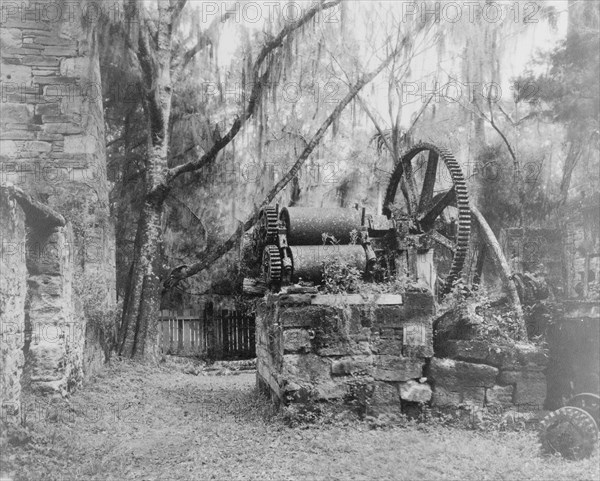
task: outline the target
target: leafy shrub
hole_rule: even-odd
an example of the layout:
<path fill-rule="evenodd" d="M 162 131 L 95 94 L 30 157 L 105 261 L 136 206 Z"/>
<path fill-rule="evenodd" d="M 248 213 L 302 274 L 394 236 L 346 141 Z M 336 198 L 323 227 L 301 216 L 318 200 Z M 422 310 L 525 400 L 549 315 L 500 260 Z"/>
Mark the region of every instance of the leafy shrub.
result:
<path fill-rule="evenodd" d="M 100 339 L 102 339 L 108 344 L 107 348 L 110 348 L 116 337 L 117 328 L 122 310 L 122 303 L 112 304 L 106 297 L 107 290 L 106 281 L 101 274 L 93 272 L 87 272 L 82 269 L 78 269 L 75 273 L 73 281 L 73 290 L 74 294 L 81 304 L 88 328 L 93 330 L 94 334 L 100 333 Z"/>
<path fill-rule="evenodd" d="M 358 293 L 359 283 L 363 275 L 356 267 L 352 266 L 338 257 L 323 261 L 323 283 L 324 291 L 331 294 L 348 293 Z"/>

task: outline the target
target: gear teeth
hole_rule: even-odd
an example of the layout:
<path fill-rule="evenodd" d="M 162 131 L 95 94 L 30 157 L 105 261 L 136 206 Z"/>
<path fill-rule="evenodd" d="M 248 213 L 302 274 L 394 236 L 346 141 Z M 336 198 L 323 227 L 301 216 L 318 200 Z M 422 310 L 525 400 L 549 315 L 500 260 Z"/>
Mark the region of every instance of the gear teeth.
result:
<path fill-rule="evenodd" d="M 265 230 L 266 234 L 265 243 L 268 244 L 273 244 L 277 242 L 278 230 L 278 220 L 277 209 L 274 207 L 268 207 L 263 211 L 265 212 L 264 223 Z"/>
<path fill-rule="evenodd" d="M 263 275 L 266 283 L 269 284 L 280 281 L 282 272 L 282 259 L 278 247 L 274 245 L 267 245 L 264 250 L 263 255 Z"/>
<path fill-rule="evenodd" d="M 409 161 L 422 151 L 434 151 L 443 162 L 450 173 L 456 194 L 456 201 L 458 212 L 458 218 L 456 247 L 451 266 L 446 278 L 442 294 L 447 294 L 451 289 L 454 283 L 458 279 L 463 268 L 469 244 L 471 225 L 471 216 L 467 185 L 461 168 L 454 156 L 448 149 L 438 147 L 429 143 L 419 143 L 407 151 L 392 174 L 386 192 L 384 213 L 390 214 L 387 206 L 393 203 L 402 174 L 403 170 L 400 166 Z"/>
<path fill-rule="evenodd" d="M 598 437 L 598 427 L 593 417 L 583 409 L 572 406 L 566 406 L 548 414 L 541 422 L 538 436 L 543 452 L 549 454 L 559 453 L 569 459 L 583 459 L 591 455 Z"/>

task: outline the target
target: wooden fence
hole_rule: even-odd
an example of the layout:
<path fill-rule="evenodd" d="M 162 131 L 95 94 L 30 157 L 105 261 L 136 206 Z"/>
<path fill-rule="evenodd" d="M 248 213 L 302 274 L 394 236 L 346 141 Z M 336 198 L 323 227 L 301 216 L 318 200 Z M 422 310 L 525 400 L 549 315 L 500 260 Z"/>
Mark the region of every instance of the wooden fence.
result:
<path fill-rule="evenodd" d="M 206 304 L 204 311 L 185 310 L 181 312 L 162 310 L 159 320 L 160 329 L 159 342 L 159 348 L 162 353 L 183 356 L 190 356 L 209 357 L 217 360 L 222 359 L 246 359 L 255 357 L 255 322 L 254 315 L 239 311 L 226 309 L 214 310 L 211 303 Z"/>

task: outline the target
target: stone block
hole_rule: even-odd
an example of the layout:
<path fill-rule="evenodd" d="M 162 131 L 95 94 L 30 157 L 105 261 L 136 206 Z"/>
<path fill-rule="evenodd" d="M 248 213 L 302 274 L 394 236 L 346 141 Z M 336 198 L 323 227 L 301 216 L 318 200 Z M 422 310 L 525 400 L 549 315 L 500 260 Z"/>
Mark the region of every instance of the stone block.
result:
<path fill-rule="evenodd" d="M 405 293 L 404 308 L 404 313 L 405 319 L 413 320 L 416 318 L 429 318 L 435 314 L 435 306 L 432 293 L 428 290 L 409 290 Z"/>
<path fill-rule="evenodd" d="M 370 369 L 373 364 L 373 357 L 365 355 L 366 356 L 356 356 L 348 357 L 336 360 L 333 361 L 331 367 L 331 374 L 335 376 L 345 376 L 355 374 L 366 374 Z"/>
<path fill-rule="evenodd" d="M 24 86 L 28 86 L 32 84 L 33 77 L 32 76 L 32 67 L 25 65 L 11 65 L 10 68 L 3 69 L 1 76 L 1 80 L 3 81 L 5 92 L 9 92 L 10 84 L 14 83 L 15 87 L 20 89 Z"/>
<path fill-rule="evenodd" d="M 68 45 L 66 46 L 48 46 L 44 48 L 43 53 L 44 55 L 55 56 L 59 56 L 72 57 L 77 55 L 77 50 L 76 46 Z"/>
<path fill-rule="evenodd" d="M 273 296 L 274 299 L 271 301 L 275 301 L 281 306 L 307 305 L 310 305 L 313 295 L 309 294 L 281 294 L 277 296 Z"/>
<path fill-rule="evenodd" d="M 368 327 L 364 327 L 354 333 L 351 332 L 349 335 L 349 338 L 354 341 L 359 343 L 362 342 L 370 342 L 372 339 L 371 333 L 371 329 Z"/>
<path fill-rule="evenodd" d="M 69 46 L 76 47 L 77 42 L 70 39 L 62 38 L 55 36 L 51 36 L 38 35 L 36 38 L 36 44 L 46 46 Z"/>
<path fill-rule="evenodd" d="M 16 48 L 21 47 L 22 43 L 22 30 L 15 28 L 3 28 L 0 31 L 0 38 L 3 48 L 11 47 L 12 48 Z"/>
<path fill-rule="evenodd" d="M 436 354 L 442 354 L 443 356 L 462 361 L 480 363 L 487 363 L 490 353 L 490 343 L 486 341 L 474 340 L 452 340 L 446 340 L 440 348 L 436 352 Z"/>
<path fill-rule="evenodd" d="M 92 154 L 96 153 L 98 145 L 96 140 L 93 136 L 85 135 L 80 136 L 76 135 L 65 136 L 64 143 L 64 152 L 74 154 Z"/>
<path fill-rule="evenodd" d="M 348 307 L 351 318 L 351 332 L 359 328 L 369 328 L 373 325 L 374 319 L 374 314 L 375 310 L 373 306 L 359 305 L 352 305 Z"/>
<path fill-rule="evenodd" d="M 372 385 L 372 392 L 370 398 L 370 406 L 385 406 L 394 405 L 400 408 L 400 396 L 397 387 L 391 384 L 384 382 L 374 382 Z"/>
<path fill-rule="evenodd" d="M 322 319 L 326 317 L 330 317 L 336 315 L 335 309 L 322 306 L 305 306 L 301 307 L 283 306 L 278 311 L 278 318 L 280 323 L 285 327 L 302 327 L 311 328 L 319 325 Z"/>
<path fill-rule="evenodd" d="M 510 384 L 514 385 L 514 393 L 513 400 L 515 405 L 526 405 L 542 407 L 545 401 L 547 393 L 547 385 L 544 373 L 537 371 L 520 370 L 518 371 L 501 371 L 499 378 L 499 384 Z"/>
<path fill-rule="evenodd" d="M 2 140 L 0 143 L 0 154 L 4 157 L 16 157 L 21 151 L 22 142 L 17 142 L 13 140 Z"/>
<path fill-rule="evenodd" d="M 37 55 L 29 55 L 21 60 L 23 65 L 33 66 L 40 67 L 38 66 L 58 67 L 60 62 L 59 58 L 45 55 L 41 56 Z"/>
<path fill-rule="evenodd" d="M 301 382 L 315 382 L 330 379 L 331 365 L 331 361 L 315 354 L 285 354 L 283 357 L 282 377 L 288 381 Z"/>
<path fill-rule="evenodd" d="M 35 106 L 35 115 L 60 115 L 60 105 L 57 103 L 47 103 L 45 104 L 39 104 Z"/>
<path fill-rule="evenodd" d="M 322 305 L 336 307 L 343 307 L 354 304 L 364 304 L 364 300 L 362 296 L 358 294 L 322 294 L 318 295 L 313 295 L 311 301 L 312 305 Z"/>
<path fill-rule="evenodd" d="M 351 355 L 361 353 L 354 347 L 357 347 L 355 342 L 354 344 L 348 341 L 341 341 L 333 343 L 326 345 L 322 345 L 316 349 L 316 353 L 321 356 L 326 357 L 330 357 Z"/>
<path fill-rule="evenodd" d="M 405 319 L 404 314 L 404 310 L 402 306 L 387 306 L 376 306 L 374 314 L 374 326 L 381 327 L 399 327 L 402 325 L 402 321 Z"/>
<path fill-rule="evenodd" d="M 39 344 L 31 346 L 28 355 L 28 362 L 30 365 L 30 378 L 32 382 L 38 382 L 59 381 L 63 379 L 65 373 L 66 361 L 66 356 L 63 344 L 44 342 Z"/>
<path fill-rule="evenodd" d="M 514 387 L 509 385 L 510 386 L 499 386 L 497 385 L 486 389 L 486 405 L 490 406 L 499 407 L 506 407 L 512 405 L 513 401 Z"/>
<path fill-rule="evenodd" d="M 384 355 L 393 355 L 398 356 L 402 355 L 403 344 L 401 339 L 393 339 L 381 338 L 374 342 L 372 349 L 374 353 Z"/>
<path fill-rule="evenodd" d="M 311 393 L 314 400 L 321 401 L 330 401 L 342 399 L 347 395 L 348 391 L 348 386 L 343 383 L 331 380 L 321 382 L 315 385 Z"/>
<path fill-rule="evenodd" d="M 402 400 L 410 402 L 414 402 L 425 403 L 430 401 L 432 397 L 432 392 L 431 388 L 428 384 L 424 383 L 419 383 L 418 381 L 411 380 L 404 382 L 399 384 L 400 396 Z"/>
<path fill-rule="evenodd" d="M 43 131 L 52 134 L 78 134 L 82 132 L 82 127 L 76 124 L 63 122 L 64 123 L 48 123 L 43 125 Z"/>
<path fill-rule="evenodd" d="M 283 331 L 283 341 L 284 353 L 309 352 L 311 349 L 311 340 L 308 331 L 304 329 L 287 329 Z"/>
<path fill-rule="evenodd" d="M 459 390 L 464 388 L 477 387 L 491 387 L 495 385 L 499 370 L 494 367 L 482 364 L 478 364 L 448 359 L 432 358 L 429 368 L 429 372 L 428 376 L 433 380 L 435 386 L 439 386 L 444 387 L 450 390 Z"/>
<path fill-rule="evenodd" d="M 0 103 L 0 118 L 3 123 L 9 122 L 14 123 L 28 123 L 32 116 L 32 108 L 26 104 L 18 103 Z"/>
<path fill-rule="evenodd" d="M 548 357 L 546 351 L 541 347 L 530 344 L 519 343 L 515 345 L 517 361 L 519 365 L 528 369 L 529 370 L 544 370 L 548 363 Z"/>
<path fill-rule="evenodd" d="M 37 137 L 35 133 L 27 130 L 3 130 L 0 134 L 0 140 L 13 140 L 11 141 L 20 140 L 33 140 Z"/>
<path fill-rule="evenodd" d="M 448 390 L 441 386 L 435 386 L 432 391 L 432 405 L 439 407 L 458 406 L 462 402 L 461 394 L 458 392 Z"/>
<path fill-rule="evenodd" d="M 443 348 L 439 344 L 444 342 L 449 339 L 454 339 L 469 340 L 473 339 L 478 335 L 483 322 L 483 318 L 475 312 L 475 306 L 469 305 L 468 307 L 446 311 L 442 316 L 434 320 L 433 325 L 435 333 L 434 346 L 436 353 Z"/>
<path fill-rule="evenodd" d="M 374 366 L 372 372 L 372 376 L 376 379 L 384 381 L 408 381 L 408 380 L 422 377 L 424 363 L 422 360 L 413 358 L 405 358 L 400 356 L 382 355 L 374 357 Z"/>
<path fill-rule="evenodd" d="M 481 387 L 471 387 L 458 390 L 453 390 L 440 386 L 434 386 L 432 394 L 432 405 L 442 407 L 447 407 L 451 406 L 455 407 L 461 404 L 466 404 L 483 406 L 485 402 L 485 388 Z"/>
<path fill-rule="evenodd" d="M 404 299 L 402 295 L 398 294 L 393 294 L 383 293 L 381 294 L 376 294 L 369 297 L 368 301 L 375 304 L 380 305 L 403 305 Z"/>
<path fill-rule="evenodd" d="M 50 152 L 52 149 L 52 144 L 48 142 L 42 141 L 30 141 L 24 143 L 23 149 L 29 153 L 42 152 Z"/>

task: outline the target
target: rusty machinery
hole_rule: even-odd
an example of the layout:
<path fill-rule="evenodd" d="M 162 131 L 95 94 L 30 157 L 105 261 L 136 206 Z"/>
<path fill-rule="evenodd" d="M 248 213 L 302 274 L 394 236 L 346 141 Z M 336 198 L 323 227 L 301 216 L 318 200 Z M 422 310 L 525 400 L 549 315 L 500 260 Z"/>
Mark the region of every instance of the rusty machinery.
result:
<path fill-rule="evenodd" d="M 337 257 L 365 273 L 366 277 L 374 277 L 378 267 L 395 274 L 408 273 L 413 279 L 420 280 L 440 294 L 448 292 L 459 277 L 467 254 L 471 224 L 466 183 L 458 163 L 449 151 L 428 143 L 420 143 L 404 154 L 392 173 L 385 195 L 382 214 L 371 213 L 364 209 L 353 208 L 267 207 L 260 212 L 258 224 L 255 230 L 254 258 L 262 264 L 262 280 L 273 289 L 289 284 L 304 281 L 320 285 L 324 261 Z"/>

